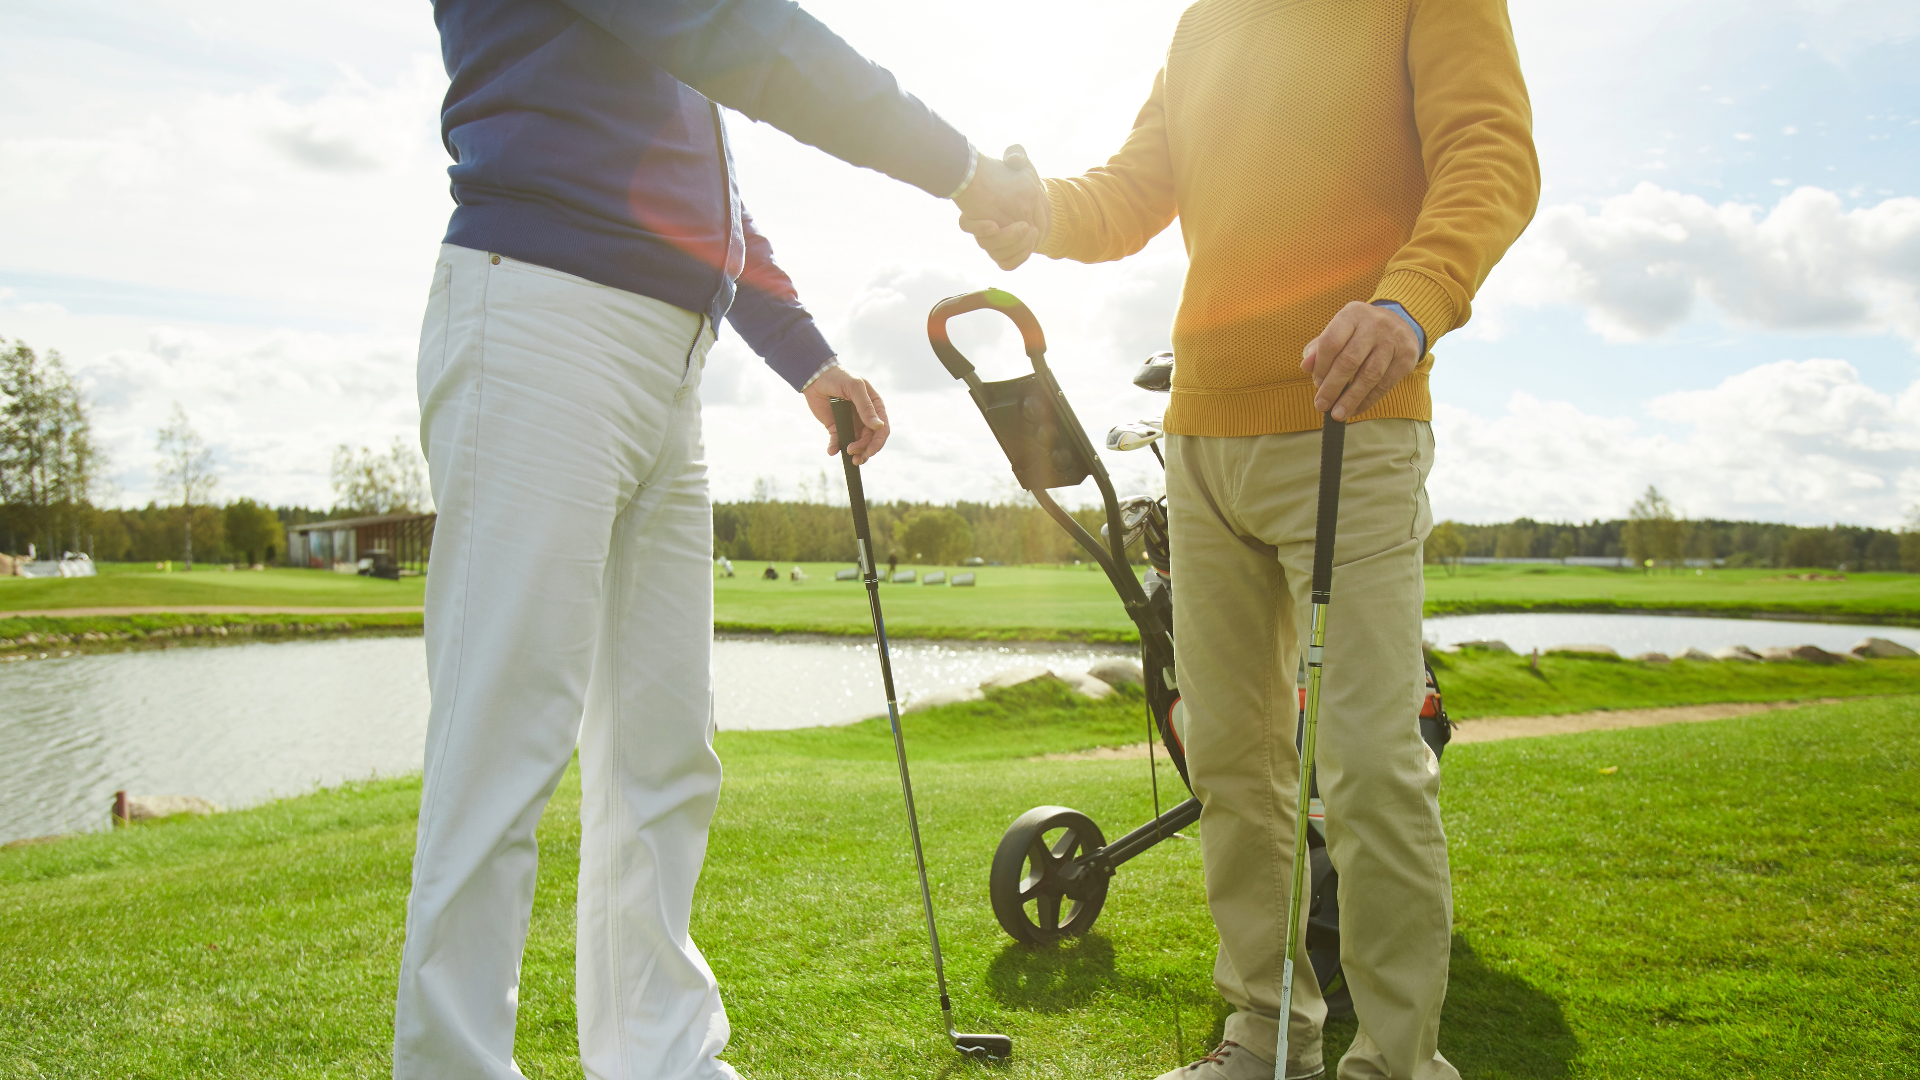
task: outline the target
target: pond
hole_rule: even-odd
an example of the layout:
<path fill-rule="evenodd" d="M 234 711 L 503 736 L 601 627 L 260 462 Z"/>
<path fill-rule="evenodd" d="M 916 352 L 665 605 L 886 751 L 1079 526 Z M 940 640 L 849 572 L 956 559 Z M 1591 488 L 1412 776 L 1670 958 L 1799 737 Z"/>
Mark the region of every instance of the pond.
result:
<path fill-rule="evenodd" d="M 198 795 L 239 807 L 352 779 L 401 774 L 419 768 L 427 711 L 424 653 L 420 637 L 385 637 L 131 652 L 0 664 L 0 841 L 105 827 L 113 792 Z M 716 716 L 723 730 L 789 728 L 850 722 L 885 711 L 876 658 L 870 639 L 725 637 L 715 641 Z M 1871 633 L 1920 649 L 1920 630 L 1811 623 L 1605 615 L 1476 615 L 1428 619 L 1425 635 L 1440 645 L 1480 638 L 1500 638 L 1519 651 L 1575 643 L 1607 643 L 1623 653 L 1810 643 L 1841 651 Z M 1123 646 L 894 642 L 895 680 L 905 703 L 935 691 L 971 685 L 1004 668 L 1028 665 L 1078 672 L 1104 657 L 1134 654 Z"/>

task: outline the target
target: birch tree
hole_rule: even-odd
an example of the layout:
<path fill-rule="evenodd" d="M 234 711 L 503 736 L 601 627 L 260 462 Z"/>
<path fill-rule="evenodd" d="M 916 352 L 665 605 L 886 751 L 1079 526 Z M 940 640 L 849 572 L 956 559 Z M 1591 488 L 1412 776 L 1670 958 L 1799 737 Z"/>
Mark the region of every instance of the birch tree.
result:
<path fill-rule="evenodd" d="M 159 431 L 155 445 L 160 455 L 159 472 L 162 484 L 170 496 L 178 496 L 182 510 L 184 541 L 184 560 L 188 572 L 193 568 L 192 531 L 195 506 L 209 500 L 218 481 L 213 471 L 212 454 L 197 431 L 192 426 L 182 406 L 176 400 L 171 421 Z"/>

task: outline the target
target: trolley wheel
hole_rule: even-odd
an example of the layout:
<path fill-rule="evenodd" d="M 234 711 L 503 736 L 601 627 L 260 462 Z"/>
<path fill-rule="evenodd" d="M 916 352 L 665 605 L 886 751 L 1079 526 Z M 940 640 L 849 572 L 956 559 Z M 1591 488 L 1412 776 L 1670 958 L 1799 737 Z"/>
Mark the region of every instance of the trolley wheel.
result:
<path fill-rule="evenodd" d="M 1107 895 L 1110 873 L 1083 864 L 1086 856 L 1106 845 L 1102 832 L 1088 816 L 1066 807 L 1044 806 L 1027 811 L 1008 829 L 993 858 L 990 875 L 990 897 L 997 921 L 1014 940 L 1030 945 L 1046 945 L 1064 936 L 1078 936 L 1090 930 Z"/>

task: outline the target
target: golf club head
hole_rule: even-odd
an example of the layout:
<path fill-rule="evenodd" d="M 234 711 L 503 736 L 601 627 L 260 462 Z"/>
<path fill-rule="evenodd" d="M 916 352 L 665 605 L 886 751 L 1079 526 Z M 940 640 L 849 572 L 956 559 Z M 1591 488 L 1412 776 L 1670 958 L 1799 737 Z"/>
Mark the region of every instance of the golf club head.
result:
<path fill-rule="evenodd" d="M 1132 451 L 1148 445 L 1163 437 L 1164 431 L 1158 423 L 1146 420 L 1139 420 L 1114 426 L 1108 433 L 1106 439 L 1106 448 L 1110 450 L 1125 451 Z"/>
<path fill-rule="evenodd" d="M 952 1033 L 952 1038 L 955 1048 L 965 1054 L 984 1057 L 993 1060 L 1009 1059 L 1014 1051 L 1011 1037 L 998 1034 L 980 1034 Z"/>

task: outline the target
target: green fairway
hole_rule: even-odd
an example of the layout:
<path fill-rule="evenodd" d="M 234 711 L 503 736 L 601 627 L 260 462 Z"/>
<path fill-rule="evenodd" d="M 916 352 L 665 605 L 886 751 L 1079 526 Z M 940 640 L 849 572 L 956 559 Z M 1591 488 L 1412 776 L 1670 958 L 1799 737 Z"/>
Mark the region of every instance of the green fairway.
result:
<path fill-rule="evenodd" d="M 1514 611 L 1664 612 L 1730 616 L 1788 616 L 1920 626 L 1920 574 L 1856 574 L 1837 581 L 1801 581 L 1785 570 L 1714 570 L 1698 576 L 1534 564 L 1464 566 L 1451 576 L 1439 567 L 1427 567 L 1427 615 Z M 902 638 L 1129 641 L 1138 637 L 1105 575 L 1085 566 L 907 567 L 918 574 L 974 572 L 978 582 L 973 588 L 913 583 L 886 586 L 883 592 L 890 634 Z M 158 572 L 143 564 L 104 566 L 100 577 L 77 579 L 0 579 L 0 611 L 163 606 L 360 607 L 419 606 L 424 600 L 424 578 L 389 581 L 310 570 Z M 715 626 L 722 631 L 864 634 L 870 631 L 864 591 L 858 581 L 836 581 L 833 574 L 848 564 L 801 563 L 806 580 L 789 581 L 790 564 L 779 564 L 779 580 L 762 580 L 764 564 L 741 562 L 734 577 L 715 581 Z M 0 639 L 32 633 L 131 632 L 181 624 L 233 626 L 279 620 L 272 616 L 90 616 L 81 621 L 59 616 L 0 621 Z M 418 626 L 419 616 L 341 616 L 352 627 Z"/>
<path fill-rule="evenodd" d="M 1426 570 L 1426 615 L 1534 611 L 1662 611 L 1738 617 L 1764 614 L 1816 616 L 1831 620 L 1920 626 L 1920 573 L 1851 573 L 1841 576 L 1829 571 L 1757 569 L 1711 569 L 1645 573 L 1633 570 L 1539 564 L 1493 564 L 1458 567 L 1452 575 L 1434 565 Z M 1840 580 L 1805 580 L 1808 575 Z"/>
<path fill-rule="evenodd" d="M 1706 723 L 1459 746 L 1448 751 L 1443 799 L 1455 873 L 1456 937 L 1442 1048 L 1467 1077 L 1920 1077 L 1920 908 L 1920 696 Z M 1145 1080 L 1205 1050 L 1225 1012 L 1209 983 L 1214 947 L 1195 844 L 1170 840 L 1121 868 L 1093 935 L 1054 949 L 1016 947 L 994 925 L 984 888 L 989 858 L 1008 821 L 1032 805 L 1057 802 L 1087 811 L 1114 836 L 1150 815 L 1144 761 L 1030 761 L 1032 754 L 1138 738 L 1138 697 L 1088 703 L 1040 686 L 909 717 L 908 735 L 960 1026 L 1013 1035 L 1015 1059 L 991 1070 L 956 1058 L 940 1031 L 894 771 L 882 726 L 719 736 L 728 771 L 693 929 L 720 978 L 735 1028 L 729 1057 L 747 1077 L 1077 1077 Z M 0 852 L 0 1075 L 28 1077 L 383 1077 L 419 782 L 363 784 L 204 820 L 175 821 Z M 540 830 L 542 866 L 521 989 L 517 1060 L 530 1077 L 577 1077 L 571 995 L 578 785 L 570 770 Z M 1330 1028 L 1329 1061 L 1353 1035 L 1350 1021 Z M 1180 788 L 1163 761 L 1162 799 Z"/>
<path fill-rule="evenodd" d="M 155 570 L 153 564 L 101 564 L 98 576 L 87 578 L 0 578 L 0 611 L 112 607 L 185 606 L 260 606 L 359 607 L 420 606 L 424 597 L 424 577 L 408 577 L 395 581 L 316 570 L 281 568 L 227 571 L 205 565 L 192 572 Z"/>

